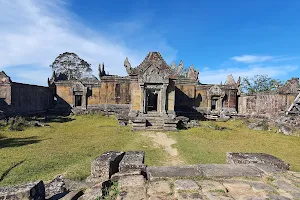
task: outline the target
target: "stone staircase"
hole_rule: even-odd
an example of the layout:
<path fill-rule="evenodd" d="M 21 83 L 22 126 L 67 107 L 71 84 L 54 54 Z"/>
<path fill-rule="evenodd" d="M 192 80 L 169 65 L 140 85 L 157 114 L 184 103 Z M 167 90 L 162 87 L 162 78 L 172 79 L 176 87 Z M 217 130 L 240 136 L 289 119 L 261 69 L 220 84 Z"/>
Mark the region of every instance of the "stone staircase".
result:
<path fill-rule="evenodd" d="M 149 113 L 148 115 L 147 113 L 146 122 L 146 129 L 149 130 L 163 130 L 164 128 L 164 120 L 162 115 Z"/>

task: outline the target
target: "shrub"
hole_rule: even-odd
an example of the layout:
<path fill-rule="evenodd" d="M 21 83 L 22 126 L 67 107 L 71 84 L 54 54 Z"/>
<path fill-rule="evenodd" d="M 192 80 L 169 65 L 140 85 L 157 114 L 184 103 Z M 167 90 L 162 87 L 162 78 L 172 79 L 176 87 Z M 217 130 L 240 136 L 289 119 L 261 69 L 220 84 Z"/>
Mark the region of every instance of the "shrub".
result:
<path fill-rule="evenodd" d="M 9 130 L 14 131 L 23 131 L 26 126 L 28 126 L 28 122 L 24 119 L 26 118 L 21 117 L 17 117 L 15 118 L 10 118 L 8 124 L 9 122 L 10 128 L 9 126 Z"/>

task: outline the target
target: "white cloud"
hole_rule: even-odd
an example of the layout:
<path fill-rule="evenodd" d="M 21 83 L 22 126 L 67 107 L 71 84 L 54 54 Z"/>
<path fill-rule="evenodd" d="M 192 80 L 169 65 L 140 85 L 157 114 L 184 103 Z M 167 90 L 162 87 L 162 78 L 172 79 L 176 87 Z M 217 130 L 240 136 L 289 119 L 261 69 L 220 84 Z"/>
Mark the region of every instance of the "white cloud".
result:
<path fill-rule="evenodd" d="M 7 74 L 17 81 L 25 81 L 30 80 L 30 83 L 47 85 L 47 77 L 51 76 L 51 70 L 49 66 L 59 54 L 67 51 L 76 53 L 82 58 L 92 64 L 95 76 L 97 73 L 98 62 L 104 62 L 107 70 L 111 74 L 126 75 L 123 63 L 127 56 L 133 65 L 138 65 L 146 55 L 149 49 L 163 51 L 165 59 L 175 59 L 176 51 L 167 44 L 163 37 L 157 36 L 154 43 L 152 39 L 150 44 L 142 43 L 145 45 L 138 49 L 129 48 L 125 41 L 120 41 L 117 42 L 107 36 L 110 33 L 99 33 L 79 23 L 73 13 L 69 13 L 65 8 L 65 3 L 61 0 L 42 1 L 36 0 L 0 0 L 0 70 L 14 71 L 14 74 Z M 40 66 L 40 69 L 33 69 L 24 67 L 20 70 L 12 70 L 13 66 L 18 66 L 25 65 Z M 142 24 L 130 24 L 141 28 Z M 148 38 L 147 34 L 143 34 L 140 37 Z"/>
<path fill-rule="evenodd" d="M 276 57 L 270 56 L 264 56 L 248 55 L 243 55 L 241 56 L 235 56 L 231 58 L 233 60 L 238 62 L 247 63 L 257 63 L 267 61 L 273 60 Z"/>
<path fill-rule="evenodd" d="M 251 65 L 245 68 L 233 68 L 221 69 L 211 70 L 200 72 L 199 78 L 201 83 L 218 84 L 222 81 L 224 83 L 226 79 L 227 75 L 231 74 L 234 76 L 235 80 L 237 80 L 239 76 L 244 77 L 252 77 L 256 75 L 267 75 L 270 77 L 277 77 L 281 76 L 286 75 L 291 72 L 293 72 L 300 68 L 296 65 L 269 66 L 253 65 Z"/>

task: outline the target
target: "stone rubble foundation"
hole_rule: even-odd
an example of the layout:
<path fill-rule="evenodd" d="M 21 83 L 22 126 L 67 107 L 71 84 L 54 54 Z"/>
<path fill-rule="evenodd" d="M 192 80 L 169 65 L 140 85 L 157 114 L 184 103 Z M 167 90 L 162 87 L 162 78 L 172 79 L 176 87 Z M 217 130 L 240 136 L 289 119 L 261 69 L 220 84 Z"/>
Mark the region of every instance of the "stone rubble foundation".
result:
<path fill-rule="evenodd" d="M 271 155 L 255 153 L 227 153 L 227 160 L 229 164 L 205 164 L 178 166 L 147 167 L 144 163 L 144 152 L 140 151 L 119 152 L 111 151 L 103 154 L 95 159 L 91 165 L 91 176 L 86 181 L 80 182 L 74 181 L 58 176 L 50 182 L 44 184 L 42 181 L 28 184 L 22 186 L 4 187 L 0 188 L 0 200 L 9 199 L 23 199 L 42 200 L 46 199 L 81 200 L 109 199 L 126 200 L 178 200 L 189 199 L 193 200 L 212 199 L 212 200 L 219 199 L 223 200 L 236 199 L 276 199 L 280 200 L 300 198 L 300 172 L 295 172 L 289 171 L 289 165 L 277 158 Z"/>

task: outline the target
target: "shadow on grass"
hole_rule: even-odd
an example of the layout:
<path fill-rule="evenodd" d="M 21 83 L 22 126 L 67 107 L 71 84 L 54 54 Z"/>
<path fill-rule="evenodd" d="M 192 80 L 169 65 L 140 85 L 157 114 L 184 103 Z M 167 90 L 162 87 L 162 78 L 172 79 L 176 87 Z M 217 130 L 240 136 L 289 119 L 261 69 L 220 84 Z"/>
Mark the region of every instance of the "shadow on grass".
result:
<path fill-rule="evenodd" d="M 31 144 L 34 144 L 39 142 L 42 140 L 38 140 L 36 136 L 31 137 L 19 138 L 8 138 L 0 135 L 0 150 L 1 148 L 12 147 L 16 147 L 23 146 Z"/>
<path fill-rule="evenodd" d="M 46 117 L 44 121 L 47 123 L 53 123 L 51 122 L 62 123 L 69 122 L 74 120 L 76 120 L 69 117 L 61 116 L 57 116 L 53 117 L 49 117 L 48 120 Z"/>
<path fill-rule="evenodd" d="M 4 180 L 4 178 L 8 175 L 11 170 L 18 166 L 22 164 L 25 160 L 23 160 L 21 161 L 16 163 L 10 167 L 6 170 L 5 171 L 1 176 L 0 178 L 0 182 Z"/>

